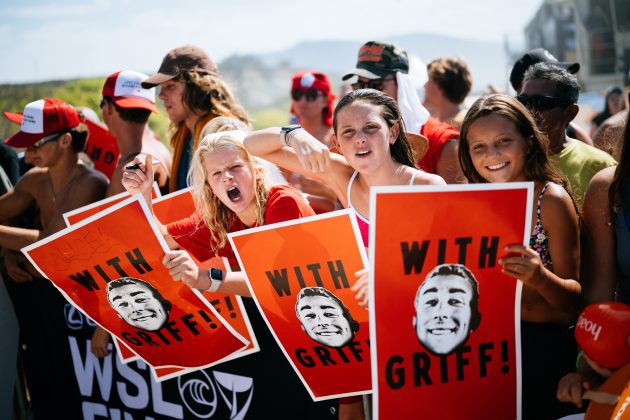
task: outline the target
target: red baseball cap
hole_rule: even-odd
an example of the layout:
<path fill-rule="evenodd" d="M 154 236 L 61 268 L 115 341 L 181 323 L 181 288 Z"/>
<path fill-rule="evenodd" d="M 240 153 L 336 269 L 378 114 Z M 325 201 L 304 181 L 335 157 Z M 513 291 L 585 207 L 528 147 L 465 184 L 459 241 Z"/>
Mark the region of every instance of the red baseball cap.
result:
<path fill-rule="evenodd" d="M 66 131 L 79 125 L 81 121 L 76 110 L 64 101 L 57 99 L 43 98 L 26 105 L 22 114 L 18 113 L 4 112 L 4 116 L 12 122 L 21 124 L 21 130 L 17 133 L 4 141 L 7 145 L 18 148 L 27 148 L 41 139 L 52 134 L 60 133 Z"/>
<path fill-rule="evenodd" d="M 114 73 L 107 78 L 103 87 L 102 92 L 102 97 L 111 97 L 116 105 L 122 108 L 137 108 L 146 109 L 158 114 L 158 110 L 155 104 L 155 88 L 146 89 L 141 86 L 142 82 L 148 78 L 148 75 L 134 71 L 126 70 Z"/>
<path fill-rule="evenodd" d="M 292 80 L 292 85 L 291 90 L 308 90 L 310 89 L 322 92 L 323 94 L 327 96 L 327 109 L 323 117 L 324 124 L 331 126 L 332 124 L 332 115 L 334 107 L 335 94 L 331 91 L 331 84 L 328 78 L 324 73 L 309 70 L 307 71 L 301 71 L 294 74 Z M 293 105 L 290 112 L 294 114 Z"/>

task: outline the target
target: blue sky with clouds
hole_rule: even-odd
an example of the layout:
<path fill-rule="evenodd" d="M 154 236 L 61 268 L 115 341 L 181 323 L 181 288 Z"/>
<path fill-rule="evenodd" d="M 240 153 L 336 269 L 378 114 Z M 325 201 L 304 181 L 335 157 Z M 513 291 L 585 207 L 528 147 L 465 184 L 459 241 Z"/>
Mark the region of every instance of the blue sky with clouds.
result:
<path fill-rule="evenodd" d="M 106 75 L 126 67 L 149 73 L 156 71 L 165 53 L 171 48 L 188 43 L 199 45 L 218 61 L 232 54 L 259 53 L 284 49 L 302 41 L 325 40 L 352 40 L 361 41 L 411 33 L 436 33 L 457 37 L 499 42 L 506 36 L 512 45 L 524 45 L 523 30 L 541 4 L 543 0 L 523 0 L 516 2 L 501 0 L 365 0 L 361 1 L 327 0 L 182 0 L 178 1 L 152 0 L 96 0 L 16 1 L 0 0 L 0 49 L 3 61 L 0 71 L 0 84 Z"/>

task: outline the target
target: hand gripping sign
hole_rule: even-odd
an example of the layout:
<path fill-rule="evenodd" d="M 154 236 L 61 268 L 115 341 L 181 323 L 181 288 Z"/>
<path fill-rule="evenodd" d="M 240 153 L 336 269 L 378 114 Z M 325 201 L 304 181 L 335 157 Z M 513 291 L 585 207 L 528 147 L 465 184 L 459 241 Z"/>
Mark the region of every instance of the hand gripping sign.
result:
<path fill-rule="evenodd" d="M 230 242 L 247 277 L 255 301 L 278 344 L 314 400 L 321 400 L 370 392 L 368 313 L 358 305 L 351 287 L 355 281 L 354 273 L 364 268 L 365 258 L 356 222 L 347 210 L 254 228 L 229 234 Z"/>
<path fill-rule="evenodd" d="M 372 343 L 372 381 L 374 388 L 374 418 L 386 419 L 415 418 L 421 412 L 423 418 L 520 418 L 519 340 L 520 314 L 520 283 L 502 274 L 498 259 L 505 254 L 504 246 L 525 243 L 530 225 L 533 184 L 528 183 L 456 186 L 377 187 L 371 189 L 370 230 L 370 320 Z"/>
<path fill-rule="evenodd" d="M 127 346 L 153 367 L 177 367 L 192 370 L 211 366 L 246 347 L 248 342 L 227 324 L 216 310 L 201 298 L 199 292 L 172 280 L 161 260 L 167 247 L 155 224 L 145 203 L 140 196 L 133 196 L 54 235 L 23 249 L 29 259 L 42 275 L 50 280 L 70 302 Z"/>

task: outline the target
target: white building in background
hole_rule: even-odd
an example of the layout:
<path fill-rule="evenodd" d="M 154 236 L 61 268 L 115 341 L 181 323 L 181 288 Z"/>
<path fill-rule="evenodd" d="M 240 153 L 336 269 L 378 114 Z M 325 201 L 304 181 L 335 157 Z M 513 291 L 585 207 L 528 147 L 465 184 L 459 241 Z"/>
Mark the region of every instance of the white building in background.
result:
<path fill-rule="evenodd" d="M 525 29 L 527 49 L 542 47 L 548 49 L 559 61 L 577 61 L 582 65 L 578 76 L 585 92 L 605 89 L 608 85 L 615 84 L 623 86 L 630 68 L 630 0 L 545 0 Z"/>

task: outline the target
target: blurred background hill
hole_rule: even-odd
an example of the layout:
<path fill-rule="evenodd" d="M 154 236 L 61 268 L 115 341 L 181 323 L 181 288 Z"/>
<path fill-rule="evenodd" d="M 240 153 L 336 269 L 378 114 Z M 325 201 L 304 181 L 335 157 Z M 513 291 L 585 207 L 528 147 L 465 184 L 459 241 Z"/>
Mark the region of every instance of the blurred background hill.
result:
<path fill-rule="evenodd" d="M 254 128 L 285 124 L 289 118 L 289 93 L 291 76 L 296 71 L 306 69 L 320 70 L 328 74 L 337 92 L 340 86 L 342 75 L 354 68 L 358 50 L 363 42 L 335 41 L 303 42 L 279 51 L 256 55 L 232 55 L 218 63 L 221 74 L 230 83 L 236 96 L 254 119 Z M 458 55 L 467 60 L 474 76 L 473 93 L 481 92 L 489 83 L 506 83 L 507 65 L 501 44 L 461 39 L 441 35 L 415 34 L 403 36 L 396 36 L 384 39 L 407 49 L 417 67 L 423 67 L 434 58 L 445 55 Z M 57 97 L 77 106 L 85 106 L 97 111 L 102 85 L 107 74 L 100 78 L 76 79 L 24 84 L 0 84 L 0 111 L 21 111 L 26 104 L 41 97 Z M 168 119 L 163 112 L 150 118 L 150 126 L 163 139 L 168 138 Z M 5 138 L 16 131 L 18 127 L 3 118 L 0 122 L 0 137 Z M 152 70 L 143 69 L 148 73 Z"/>

